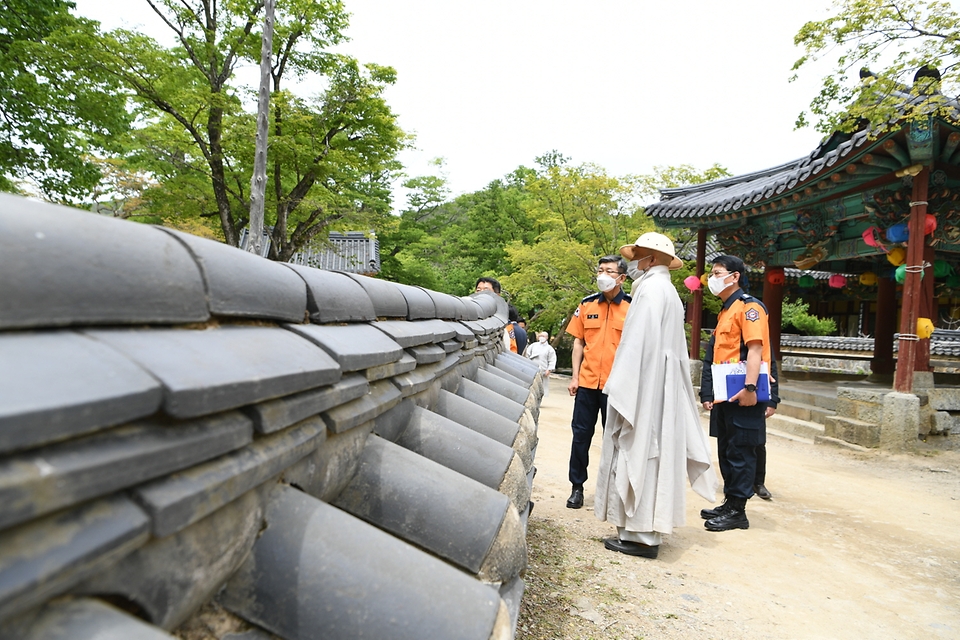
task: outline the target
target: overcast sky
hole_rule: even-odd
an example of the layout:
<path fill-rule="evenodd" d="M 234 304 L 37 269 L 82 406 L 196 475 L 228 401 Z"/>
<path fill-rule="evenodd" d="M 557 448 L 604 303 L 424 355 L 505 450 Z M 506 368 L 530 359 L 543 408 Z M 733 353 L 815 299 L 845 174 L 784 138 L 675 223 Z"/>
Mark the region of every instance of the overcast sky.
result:
<path fill-rule="evenodd" d="M 701 169 L 718 162 L 737 175 L 802 157 L 814 149 L 821 137 L 811 128 L 794 131 L 794 121 L 818 90 L 819 76 L 828 69 L 806 70 L 798 82 L 789 83 L 790 68 L 801 52 L 793 46 L 793 37 L 805 21 L 825 17 L 829 0 L 673 0 L 665 3 L 640 0 L 492 0 L 344 0 L 352 16 L 349 43 L 340 49 L 361 60 L 395 67 L 399 81 L 386 95 L 404 130 L 417 134 L 416 148 L 401 155 L 409 176 L 430 173 L 429 159 L 443 156 L 453 194 L 477 190 L 521 165 L 533 166 L 535 157 L 555 148 L 577 163 L 593 162 L 615 175 L 650 172 L 655 165 L 691 164 Z M 143 0 L 75 0 L 80 14 L 100 20 L 106 28 L 136 27 L 158 37 L 165 37 Z"/>

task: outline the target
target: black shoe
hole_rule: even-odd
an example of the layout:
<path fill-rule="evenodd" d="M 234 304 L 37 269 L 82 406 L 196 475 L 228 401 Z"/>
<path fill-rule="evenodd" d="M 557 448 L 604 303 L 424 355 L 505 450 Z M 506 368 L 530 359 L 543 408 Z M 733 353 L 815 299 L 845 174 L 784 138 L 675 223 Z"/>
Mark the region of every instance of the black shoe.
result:
<path fill-rule="evenodd" d="M 734 529 L 749 529 L 749 522 L 744 511 L 742 508 L 730 507 L 717 517 L 705 521 L 704 525 L 707 530 L 712 531 L 722 531 Z"/>
<path fill-rule="evenodd" d="M 583 506 L 584 498 L 583 488 L 573 488 L 571 495 L 566 504 L 566 508 L 579 509 Z"/>
<path fill-rule="evenodd" d="M 701 519 L 708 520 L 717 517 L 723 514 L 727 508 L 728 503 L 725 499 L 724 502 L 716 507 L 707 509 L 702 509 L 700 513 Z"/>
<path fill-rule="evenodd" d="M 653 546 L 630 541 L 622 541 L 617 537 L 611 537 L 603 540 L 605 548 L 609 550 L 618 552 L 633 556 L 643 557 L 651 559 L 656 559 L 658 555 L 659 545 Z"/>
<path fill-rule="evenodd" d="M 762 484 L 759 484 L 754 487 L 754 491 L 757 496 L 764 500 L 771 500 L 772 495 L 766 487 Z"/>

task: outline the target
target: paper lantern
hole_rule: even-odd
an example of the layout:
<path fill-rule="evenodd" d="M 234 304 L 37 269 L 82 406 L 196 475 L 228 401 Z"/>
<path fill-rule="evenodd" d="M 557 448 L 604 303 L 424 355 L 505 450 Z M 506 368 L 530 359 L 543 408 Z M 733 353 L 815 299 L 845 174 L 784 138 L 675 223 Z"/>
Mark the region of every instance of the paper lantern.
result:
<path fill-rule="evenodd" d="M 940 278 L 946 277 L 953 273 L 954 271 L 950 264 L 944 260 L 938 259 L 934 261 L 933 269 L 935 277 Z"/>
<path fill-rule="evenodd" d="M 701 279 L 695 275 L 691 275 L 684 279 L 684 284 L 688 290 L 693 291 L 698 290 L 701 286 Z"/>
<path fill-rule="evenodd" d="M 885 234 L 888 241 L 898 243 L 906 242 L 909 237 L 909 231 L 906 223 L 899 223 L 892 226 L 887 229 Z"/>
<path fill-rule="evenodd" d="M 887 260 L 896 267 L 903 264 L 906 258 L 906 250 L 901 247 L 894 247 L 887 255 Z"/>
<path fill-rule="evenodd" d="M 868 271 L 860 275 L 859 280 L 861 285 L 869 286 L 873 286 L 877 284 L 878 279 L 876 274 L 872 272 Z"/>
<path fill-rule="evenodd" d="M 921 339 L 929 339 L 932 335 L 935 328 L 933 322 L 928 318 L 918 318 L 916 334 Z"/>
<path fill-rule="evenodd" d="M 905 282 L 906 270 L 907 269 L 905 264 L 900 264 L 902 265 L 898 266 L 895 272 L 895 279 L 897 283 L 902 284 Z M 921 279 L 924 277 L 925 273 L 924 271 L 920 271 Z"/>
<path fill-rule="evenodd" d="M 766 277 L 768 282 L 773 285 L 783 285 L 785 281 L 785 276 L 783 268 L 774 268 L 767 271 Z"/>
<path fill-rule="evenodd" d="M 708 286 L 709 273 L 705 273 L 700 276 L 700 281 L 702 286 L 707 287 L 705 286 Z"/>
<path fill-rule="evenodd" d="M 960 275 L 952 274 L 947 277 L 946 284 L 948 287 L 955 288 L 960 288 Z"/>
<path fill-rule="evenodd" d="M 811 288 L 815 286 L 816 282 L 813 276 L 808 275 L 804 275 L 799 278 L 798 283 L 801 288 Z"/>
<path fill-rule="evenodd" d="M 862 232 L 862 238 L 867 245 L 873 247 L 885 250 L 885 248 L 879 239 L 882 232 L 877 226 L 871 226 Z"/>
<path fill-rule="evenodd" d="M 845 276 L 841 274 L 832 274 L 828 280 L 828 285 L 832 288 L 841 289 L 846 286 L 847 281 Z"/>
<path fill-rule="evenodd" d="M 937 227 L 937 219 L 935 215 L 927 213 L 925 217 L 924 232 L 925 235 L 929 235 L 935 231 Z"/>

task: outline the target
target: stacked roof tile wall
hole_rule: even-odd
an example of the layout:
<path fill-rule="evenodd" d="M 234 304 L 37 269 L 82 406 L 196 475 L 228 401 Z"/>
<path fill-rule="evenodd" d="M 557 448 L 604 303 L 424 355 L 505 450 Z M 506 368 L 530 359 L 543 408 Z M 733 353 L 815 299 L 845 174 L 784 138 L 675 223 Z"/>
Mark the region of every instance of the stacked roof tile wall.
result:
<path fill-rule="evenodd" d="M 525 533 L 542 382 L 530 362 L 500 350 L 507 306 L 491 294 L 462 298 L 359 276 L 274 263 L 233 248 L 185 234 L 0 194 L 0 639 L 165 638 L 212 598 L 249 623 L 284 638 L 511 638 L 514 633 L 526 558 Z"/>

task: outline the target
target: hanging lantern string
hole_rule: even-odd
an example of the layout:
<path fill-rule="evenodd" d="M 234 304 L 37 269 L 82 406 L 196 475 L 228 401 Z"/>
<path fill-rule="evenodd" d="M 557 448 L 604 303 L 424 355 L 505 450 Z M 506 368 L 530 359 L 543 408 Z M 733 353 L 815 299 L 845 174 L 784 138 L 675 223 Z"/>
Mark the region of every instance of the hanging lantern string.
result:
<path fill-rule="evenodd" d="M 909 204 L 910 208 L 911 207 L 922 205 L 926 206 L 929 203 L 926 201 L 913 201 L 909 202 Z"/>
<path fill-rule="evenodd" d="M 909 273 L 923 273 L 923 271 L 933 265 L 929 262 L 925 261 L 919 265 L 911 265 L 905 266 L 905 271 Z"/>
<path fill-rule="evenodd" d="M 919 341 L 920 339 L 917 334 L 899 333 L 899 340 L 906 341 Z"/>

